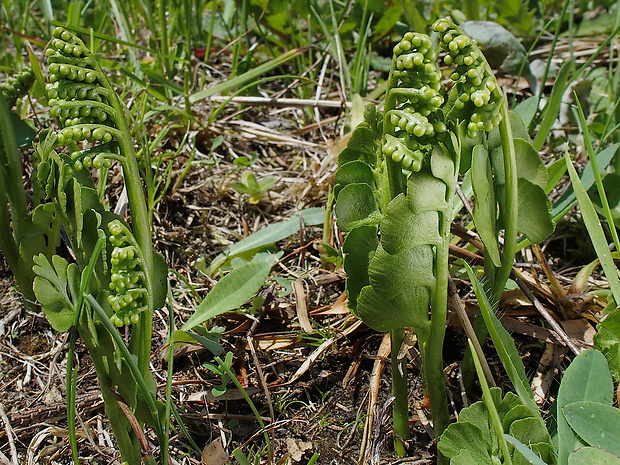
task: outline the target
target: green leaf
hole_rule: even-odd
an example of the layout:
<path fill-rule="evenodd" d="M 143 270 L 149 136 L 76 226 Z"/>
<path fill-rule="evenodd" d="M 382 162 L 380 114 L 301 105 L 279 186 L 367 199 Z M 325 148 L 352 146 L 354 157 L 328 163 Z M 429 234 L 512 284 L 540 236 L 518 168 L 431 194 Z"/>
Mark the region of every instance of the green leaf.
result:
<path fill-rule="evenodd" d="M 372 186 L 374 180 L 374 176 L 372 170 L 369 165 L 368 165 L 362 161 L 355 160 L 343 164 L 338 170 L 335 175 L 335 182 L 343 187 L 346 185 L 354 183 L 364 183 Z"/>
<path fill-rule="evenodd" d="M 378 224 L 381 218 L 374 196 L 372 188 L 367 184 L 354 183 L 356 184 L 349 184 L 340 191 L 335 206 L 335 212 L 338 219 L 338 227 L 344 231 L 349 231 L 356 227 L 364 225 L 369 225 Z"/>
<path fill-rule="evenodd" d="M 50 324 L 56 331 L 63 332 L 67 331 L 75 324 L 77 315 L 75 307 L 69 293 L 68 275 L 74 279 L 78 276 L 76 264 L 70 264 L 63 258 L 57 255 L 52 256 L 52 265 L 43 253 L 33 258 L 35 265 L 33 269 L 36 275 L 33 287 L 35 295 L 40 303 L 47 319 Z M 72 283 L 73 289 L 79 289 L 78 283 Z"/>
<path fill-rule="evenodd" d="M 350 231 L 345 240 L 343 246 L 343 251 L 345 255 L 344 262 L 344 267 L 347 274 L 347 279 L 346 284 L 348 299 L 348 306 L 356 315 L 357 301 L 361 289 L 369 284 L 368 269 L 371 257 L 378 245 L 377 230 L 377 226 L 361 226 Z"/>
<path fill-rule="evenodd" d="M 562 409 L 573 402 L 587 401 L 611 404 L 613 397 L 613 382 L 604 356 L 596 350 L 590 349 L 578 355 L 569 366 L 562 378 L 558 394 L 557 402 L 558 408 Z M 559 441 L 558 448 L 558 463 L 566 463 L 571 452 L 583 445 L 583 443 L 569 425 L 563 415 L 557 414 L 557 424 Z"/>
<path fill-rule="evenodd" d="M 482 431 L 476 426 L 468 422 L 463 422 L 459 421 L 448 426 L 442 435 L 437 445 L 438 450 L 445 456 L 449 458 L 454 458 L 464 453 L 468 461 L 463 461 L 460 463 L 493 464 L 489 451 L 490 445 L 488 441 L 489 436 Z M 475 462 L 469 461 L 471 457 Z M 459 461 L 463 460 L 464 456 Z"/>
<path fill-rule="evenodd" d="M 607 451 L 600 449 L 589 447 L 583 447 L 571 454 L 568 458 L 568 465 L 620 465 L 620 457 L 617 456 Z"/>
<path fill-rule="evenodd" d="M 492 338 L 495 347 L 506 371 L 521 401 L 530 411 L 532 415 L 536 417 L 542 422 L 538 408 L 534 400 L 525 372 L 525 368 L 511 336 L 502 325 L 498 318 L 494 314 L 493 308 L 487 297 L 482 285 L 469 265 L 464 262 L 465 268 L 474 288 L 477 299 L 486 325 Z"/>
<path fill-rule="evenodd" d="M 556 227 L 550 214 L 551 208 L 551 203 L 543 188 L 535 184 L 524 178 L 518 178 L 519 200 L 519 219 L 518 230 L 523 234 L 533 243 L 540 243 L 552 234 Z"/>
<path fill-rule="evenodd" d="M 594 338 L 594 342 L 595 348 L 601 351 L 605 356 L 609 365 L 610 371 L 615 382 L 620 382 L 620 309 L 614 309 L 597 327 L 597 332 Z"/>
<path fill-rule="evenodd" d="M 620 305 L 620 281 L 618 277 L 618 270 L 613 262 L 605 234 L 600 223 L 598 215 L 595 208 L 578 176 L 576 171 L 567 153 L 565 159 L 571 181 L 582 215 L 585 225 L 606 277 L 616 303 Z"/>
<path fill-rule="evenodd" d="M 190 318 L 181 329 L 187 331 L 209 319 L 238 308 L 249 300 L 260 288 L 265 282 L 273 264 L 273 257 L 256 256 L 254 260 L 237 267 L 221 279 L 211 290 Z"/>
<path fill-rule="evenodd" d="M 520 441 L 512 436 L 508 434 L 504 434 L 504 438 L 517 449 L 518 452 L 533 465 L 547 465 L 538 455 Z"/>
<path fill-rule="evenodd" d="M 29 149 L 36 135 L 36 131 L 26 120 L 22 120 L 15 112 L 11 111 L 10 113 L 13 130 L 18 148 L 23 149 Z M 4 143 L 0 132 L 0 147 L 4 148 Z"/>
<path fill-rule="evenodd" d="M 488 256 L 496 267 L 501 267 L 501 262 L 496 227 L 498 209 L 492 182 L 493 176 L 488 153 L 482 144 L 474 146 L 471 169 L 472 183 L 475 195 L 475 201 L 473 209 L 473 218 L 476 230 L 485 246 L 485 256 Z"/>
<path fill-rule="evenodd" d="M 430 324 L 428 320 L 428 309 L 431 293 L 435 285 L 435 279 L 433 275 L 433 253 L 430 245 L 421 246 L 393 255 L 386 252 L 380 244 L 370 261 L 368 274 L 371 285 L 363 288 L 360 293 L 357 305 L 358 316 L 370 327 L 379 331 L 387 331 L 406 326 L 413 326 L 419 339 L 423 341 L 427 338 Z"/>
<path fill-rule="evenodd" d="M 306 226 L 310 226 L 322 224 L 325 218 L 325 211 L 319 207 L 313 207 L 301 211 L 292 215 L 290 219 L 286 221 L 274 223 L 242 240 L 229 247 L 227 250 L 217 256 L 212 262 L 209 268 L 208 272 L 211 276 L 222 266 L 236 256 L 248 252 L 257 252 L 260 248 L 286 238 L 298 232 L 301 223 Z M 300 223 L 299 216 L 303 217 Z"/>
<path fill-rule="evenodd" d="M 552 214 L 555 219 L 561 218 L 576 204 L 576 196 L 572 184 L 563 195 L 556 202 L 553 207 Z M 611 161 L 620 147 L 620 143 L 615 143 L 600 151 L 596 156 L 596 163 L 602 171 Z M 580 178 L 586 192 L 595 184 L 595 179 L 591 161 L 588 162 L 580 174 Z"/>
<path fill-rule="evenodd" d="M 562 413 L 573 431 L 583 440 L 589 445 L 606 450 L 616 455 L 620 455 L 620 410 L 614 406 L 597 402 L 581 401 L 583 402 L 576 402 L 566 405 L 562 408 Z"/>
<path fill-rule="evenodd" d="M 367 122 L 362 122 L 354 130 L 345 149 L 339 154 L 338 163 L 340 167 L 351 161 L 360 161 L 371 167 L 375 166 L 377 162 L 377 154 L 379 142 L 369 123 Z"/>

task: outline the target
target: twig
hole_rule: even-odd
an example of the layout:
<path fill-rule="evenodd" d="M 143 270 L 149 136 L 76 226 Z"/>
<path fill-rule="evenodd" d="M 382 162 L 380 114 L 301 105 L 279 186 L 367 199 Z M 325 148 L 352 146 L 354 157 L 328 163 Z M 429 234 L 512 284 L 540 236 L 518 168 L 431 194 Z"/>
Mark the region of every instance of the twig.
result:
<path fill-rule="evenodd" d="M 547 310 L 533 294 L 529 289 L 523 280 L 513 268 L 511 275 L 512 279 L 516 282 L 521 290 L 532 303 L 536 309 L 541 315 L 551 326 L 558 336 L 571 350 L 577 356 L 581 351 L 573 342 L 563 329 Z"/>
<path fill-rule="evenodd" d="M 391 341 L 390 334 L 386 333 L 383 338 L 377 354 L 377 359 L 374 364 L 369 385 L 369 400 L 366 419 L 360 447 L 360 453 L 358 461 L 358 465 L 366 463 L 367 450 L 371 432 L 374 421 L 374 408 L 377 402 L 381 375 L 388 360 L 391 348 Z"/>
<path fill-rule="evenodd" d="M 459 295 L 453 279 L 449 276 L 449 295 L 468 338 L 471 340 L 479 360 L 480 360 L 485 376 L 489 385 L 495 387 L 496 385 L 490 369 L 479 341 L 471 324 Z"/>
<path fill-rule="evenodd" d="M 5 427 L 5 430 L 10 449 L 11 457 L 13 465 L 19 465 L 17 458 L 17 452 L 14 440 L 14 434 L 4 407 L 4 405 L 0 402 L 0 417 L 4 423 Z"/>
<path fill-rule="evenodd" d="M 246 338 L 257 372 L 260 383 L 266 397 L 270 415 L 271 423 L 275 423 L 275 415 L 272 401 L 268 386 L 258 358 L 257 356 L 252 337 L 248 335 Z M 269 454 L 268 463 L 272 465 L 274 458 L 274 451 L 273 447 L 269 447 L 268 454 Z M 271 437 L 271 443 L 274 444 L 273 430 L 271 428 L 268 433 Z"/>
<path fill-rule="evenodd" d="M 213 96 L 209 99 L 216 102 L 227 102 L 245 105 L 260 105 L 282 107 L 290 106 L 295 107 L 349 108 L 352 107 L 352 103 L 339 100 L 311 99 L 285 98 L 277 98 L 246 96 L 230 97 L 224 96 Z"/>

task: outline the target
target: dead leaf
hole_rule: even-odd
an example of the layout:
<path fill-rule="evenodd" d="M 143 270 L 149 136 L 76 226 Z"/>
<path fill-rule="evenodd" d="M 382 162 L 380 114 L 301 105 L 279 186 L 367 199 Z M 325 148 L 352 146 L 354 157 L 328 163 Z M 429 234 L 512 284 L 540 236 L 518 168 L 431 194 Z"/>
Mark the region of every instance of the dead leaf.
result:
<path fill-rule="evenodd" d="M 297 462 L 301 461 L 305 451 L 309 450 L 313 447 L 311 442 L 306 442 L 292 438 L 286 438 L 287 449 L 293 461 Z"/>
<path fill-rule="evenodd" d="M 301 327 L 304 332 L 309 333 L 315 332 L 309 320 L 307 307 L 306 302 L 306 296 L 303 281 L 300 277 L 293 284 L 293 288 L 295 296 L 296 302 L 296 309 L 299 322 Z"/>
<path fill-rule="evenodd" d="M 229 455 L 224 448 L 221 437 L 208 444 L 203 450 L 201 456 L 201 465 L 224 465 L 229 459 Z"/>

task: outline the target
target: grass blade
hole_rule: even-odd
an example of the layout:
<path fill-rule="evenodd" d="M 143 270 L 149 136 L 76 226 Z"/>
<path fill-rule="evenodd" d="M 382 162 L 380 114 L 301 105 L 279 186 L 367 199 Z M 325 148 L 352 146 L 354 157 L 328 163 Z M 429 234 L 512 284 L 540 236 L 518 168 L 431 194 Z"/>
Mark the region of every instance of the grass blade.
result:
<path fill-rule="evenodd" d="M 571 181 L 581 212 L 583 220 L 595 250 L 606 276 L 616 304 L 620 303 L 620 280 L 618 277 L 618 270 L 613 261 L 607 241 L 596 210 L 583 185 L 567 153 L 565 159 Z"/>
<path fill-rule="evenodd" d="M 294 58 L 306 52 L 310 48 L 306 46 L 293 49 L 286 53 L 274 59 L 268 61 L 251 70 L 244 73 L 234 78 L 193 94 L 189 98 L 190 104 L 207 98 L 216 94 L 225 92 L 233 88 L 247 83 L 256 79 L 260 76 L 284 64 Z"/>
<path fill-rule="evenodd" d="M 469 265 L 465 262 L 465 267 L 473 286 L 480 308 L 481 313 L 483 317 L 501 361 L 514 387 L 522 402 L 531 412 L 533 416 L 542 420 L 527 379 L 524 366 L 512 338 L 495 315 L 491 304 L 484 290 L 483 286 Z"/>

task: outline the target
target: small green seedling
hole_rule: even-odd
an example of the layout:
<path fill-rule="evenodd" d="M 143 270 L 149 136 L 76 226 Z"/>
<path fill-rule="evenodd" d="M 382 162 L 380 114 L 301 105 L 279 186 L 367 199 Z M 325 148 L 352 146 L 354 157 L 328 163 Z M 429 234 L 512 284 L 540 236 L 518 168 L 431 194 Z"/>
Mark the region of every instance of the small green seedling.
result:
<path fill-rule="evenodd" d="M 241 174 L 240 181 L 231 183 L 231 187 L 238 192 L 249 196 L 248 200 L 250 204 L 258 204 L 261 200 L 262 196 L 276 183 L 277 179 L 274 177 L 266 177 L 260 180 L 257 179 L 253 172 L 246 170 Z"/>

